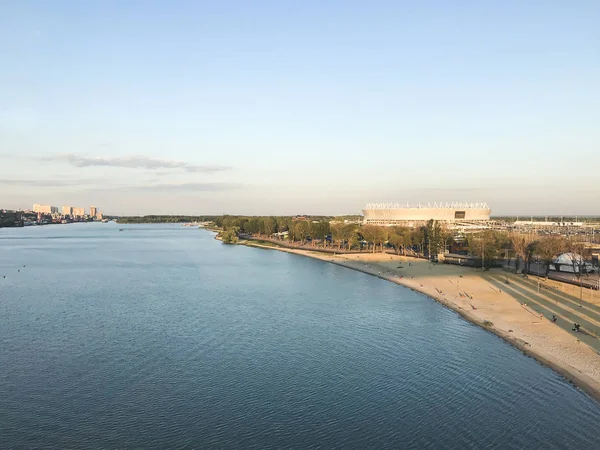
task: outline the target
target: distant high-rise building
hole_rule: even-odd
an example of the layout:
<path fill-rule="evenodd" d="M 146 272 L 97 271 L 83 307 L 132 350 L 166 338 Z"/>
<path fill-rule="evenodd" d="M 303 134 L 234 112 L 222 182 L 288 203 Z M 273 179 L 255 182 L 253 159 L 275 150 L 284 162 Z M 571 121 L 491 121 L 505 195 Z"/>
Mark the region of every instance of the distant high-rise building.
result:
<path fill-rule="evenodd" d="M 97 208 L 94 206 L 90 206 L 90 216 L 94 218 L 97 216 Z"/>
<path fill-rule="evenodd" d="M 56 207 L 49 205 L 34 204 L 33 207 L 33 211 L 37 213 L 50 214 L 59 212 L 58 211 L 58 207 Z"/>
<path fill-rule="evenodd" d="M 72 216 L 73 214 L 73 207 L 71 206 L 62 206 L 62 215 L 67 216 Z"/>
<path fill-rule="evenodd" d="M 72 213 L 74 217 L 81 217 L 85 216 L 85 209 L 83 208 L 73 207 L 72 209 Z"/>

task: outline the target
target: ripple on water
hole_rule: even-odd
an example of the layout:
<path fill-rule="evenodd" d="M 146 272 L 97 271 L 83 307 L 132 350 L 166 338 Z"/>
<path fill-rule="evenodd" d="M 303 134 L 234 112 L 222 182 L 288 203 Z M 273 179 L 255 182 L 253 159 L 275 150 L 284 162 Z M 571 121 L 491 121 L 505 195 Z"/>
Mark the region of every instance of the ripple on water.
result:
<path fill-rule="evenodd" d="M 9 280 L 0 284 L 0 402 L 0 447 L 97 448 L 528 448 L 598 447 L 597 425 L 600 420 L 600 406 L 553 373 L 485 331 L 471 325 L 423 295 L 358 272 L 297 256 L 242 247 L 224 247 L 205 232 L 193 233 L 181 227 L 138 227 L 130 233 L 118 233 L 99 226 L 26 230 L 26 244 L 15 234 L 2 234 L 4 252 L 0 252 L 0 267 L 27 264 L 18 282 Z"/>

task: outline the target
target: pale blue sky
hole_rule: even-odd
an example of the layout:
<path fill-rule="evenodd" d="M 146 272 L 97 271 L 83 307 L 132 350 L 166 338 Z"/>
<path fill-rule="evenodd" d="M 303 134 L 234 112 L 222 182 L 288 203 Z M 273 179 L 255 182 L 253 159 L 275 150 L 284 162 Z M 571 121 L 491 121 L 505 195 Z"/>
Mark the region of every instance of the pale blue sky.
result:
<path fill-rule="evenodd" d="M 185 213 L 320 214 L 356 213 L 369 201 L 487 201 L 495 214 L 600 214 L 600 1 L 342 1 L 4 1 L 0 1 L 0 207 L 31 207 L 31 203 L 97 205 L 107 214 Z"/>

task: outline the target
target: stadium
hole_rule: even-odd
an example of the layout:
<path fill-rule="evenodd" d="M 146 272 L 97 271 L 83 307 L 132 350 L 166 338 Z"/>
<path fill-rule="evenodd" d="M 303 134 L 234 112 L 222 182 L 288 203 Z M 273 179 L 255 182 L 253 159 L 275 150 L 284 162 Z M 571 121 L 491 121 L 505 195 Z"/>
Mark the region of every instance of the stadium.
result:
<path fill-rule="evenodd" d="M 422 204 L 376 203 L 368 204 L 363 211 L 364 218 L 362 223 L 371 225 L 390 226 L 400 225 L 413 227 L 422 225 L 431 219 L 465 227 L 480 227 L 486 224 L 490 219 L 491 210 L 486 203 L 467 203 L 453 202 L 451 203 L 433 203 Z"/>

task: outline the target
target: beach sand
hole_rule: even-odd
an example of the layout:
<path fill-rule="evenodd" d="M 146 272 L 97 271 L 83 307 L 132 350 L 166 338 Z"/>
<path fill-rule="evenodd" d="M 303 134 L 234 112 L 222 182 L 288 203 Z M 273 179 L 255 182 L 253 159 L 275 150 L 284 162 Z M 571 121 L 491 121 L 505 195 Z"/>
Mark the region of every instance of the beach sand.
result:
<path fill-rule="evenodd" d="M 332 255 L 304 250 L 265 246 L 251 242 L 245 242 L 250 246 L 268 248 L 318 259 L 353 269 L 391 281 L 425 294 L 462 315 L 467 320 L 497 335 L 531 357 L 548 366 L 600 402 L 600 354 L 578 338 L 578 334 L 552 323 L 548 317 L 540 316 L 540 309 L 527 303 L 528 296 L 533 299 L 537 291 L 525 288 L 513 289 L 513 283 L 504 285 L 506 278 L 513 279 L 516 287 L 519 275 L 508 275 L 501 271 L 492 270 L 487 272 L 477 269 L 445 264 L 431 264 L 425 260 L 382 253 L 368 254 L 350 254 Z M 544 310 L 551 318 L 552 310 Z M 553 294 L 563 295 L 558 289 Z M 574 286 L 569 286 L 570 291 L 574 290 Z"/>

